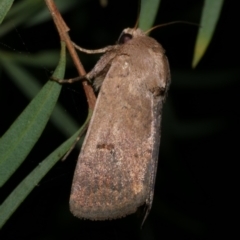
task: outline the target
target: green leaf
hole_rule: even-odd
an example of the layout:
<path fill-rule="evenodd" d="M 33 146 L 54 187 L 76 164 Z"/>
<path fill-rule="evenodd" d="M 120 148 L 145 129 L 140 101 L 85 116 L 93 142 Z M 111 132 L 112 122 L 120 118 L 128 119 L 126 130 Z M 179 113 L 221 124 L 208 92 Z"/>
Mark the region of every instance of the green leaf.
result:
<path fill-rule="evenodd" d="M 21 24 L 26 25 L 24 26 L 30 27 L 41 23 L 51 19 L 51 16 L 43 0 L 23 0 L 15 3 L 7 15 L 4 24 L 1 26 L 0 31 L 0 36 L 2 36 L 6 34 L 17 27 Z M 74 8 L 79 2 L 80 1 L 74 0 L 68 1 L 60 0 L 62 1 L 57 1 L 57 6 L 61 13 L 67 12 L 68 11 Z M 9 4 L 10 3 L 14 0 L 0 0 L 0 19 L 5 16 L 8 10 L 4 10 L 5 5 Z M 3 16 L 1 14 L 2 12 Z"/>
<path fill-rule="evenodd" d="M 31 54 L 19 54 L 19 52 L 13 51 L 15 52 L 4 51 L 0 50 L 0 61 L 4 62 L 8 62 L 6 64 L 14 62 L 16 64 L 23 64 L 27 66 L 41 67 L 44 62 L 44 67 L 47 68 L 51 68 L 56 66 L 56 62 L 58 61 L 59 57 L 59 51 L 57 50 L 48 50 L 46 51 L 42 50 L 37 53 Z"/>
<path fill-rule="evenodd" d="M 8 12 L 12 5 L 14 0 L 1 0 L 0 3 L 0 25 Z"/>
<path fill-rule="evenodd" d="M 141 0 L 141 9 L 139 19 L 139 28 L 145 31 L 151 28 L 154 23 L 158 10 L 160 4 L 160 0 Z"/>
<path fill-rule="evenodd" d="M 214 33 L 221 11 L 224 0 L 205 0 L 200 24 L 201 26 L 199 29 L 197 38 L 194 51 L 194 55 L 192 65 L 194 68 L 198 64 L 207 49 L 210 42 Z"/>
<path fill-rule="evenodd" d="M 51 16 L 48 9 L 45 7 L 43 8 L 41 8 L 39 12 L 34 16 L 32 17 L 31 22 L 27 22 L 26 21 L 25 26 L 31 27 L 35 25 L 40 24 L 49 20 L 51 20 Z M 56 2 L 59 12 L 61 12 L 61 14 L 63 14 L 72 9 L 79 3 L 79 0 L 64 1 L 64 0 L 62 1 L 58 1 Z"/>
<path fill-rule="evenodd" d="M 31 21 L 31 17 L 38 13 L 41 7 L 45 7 L 44 2 L 45 1 L 39 0 L 24 0 L 26 1 L 21 1 L 13 5 L 13 6 L 6 17 L 5 20 L 0 29 L 0 37 L 3 36 L 20 25 L 21 24 L 25 23 L 26 21 L 30 22 Z"/>
<path fill-rule="evenodd" d="M 13 191 L 5 200 L 0 207 L 0 228 L 2 227 L 18 207 L 24 200 L 39 182 L 48 172 L 58 161 L 69 149 L 73 144 L 77 138 L 77 137 L 85 128 L 88 123 L 91 116 L 93 112 L 89 112 L 88 117 L 84 125 L 70 138 L 62 144 L 53 152 L 45 159 L 26 177 Z"/>
<path fill-rule="evenodd" d="M 48 81 L 37 95 L 25 109 L 19 117 L 15 121 L 11 126 L 8 131 L 4 134 L 0 140 L 0 188 L 5 183 L 21 164 L 29 153 L 37 141 L 46 125 L 49 118 L 58 98 L 62 86 L 52 81 Z M 62 43 L 61 57 L 57 68 L 54 73 L 54 76 L 58 78 L 63 78 L 65 69 L 65 45 L 66 44 Z"/>
<path fill-rule="evenodd" d="M 45 66 L 52 67 L 54 63 L 56 66 L 57 56 L 57 51 L 49 51 L 36 54 L 28 56 L 16 54 L 17 53 L 9 53 L 4 51 L 0 51 L 0 61 L 3 68 L 8 74 L 13 82 L 16 84 L 21 91 L 27 98 L 31 100 L 38 93 L 43 86 L 27 71 L 25 67 L 23 67 L 18 63 L 25 64 L 35 66 L 39 66 L 43 61 Z M 79 125 L 65 110 L 61 105 L 62 104 L 57 103 L 52 114 L 50 119 L 53 123 L 66 137 L 70 136 L 78 130 Z M 59 57 L 59 51 L 58 53 L 58 59 Z M 64 126 L 68 126 L 67 128 Z"/>

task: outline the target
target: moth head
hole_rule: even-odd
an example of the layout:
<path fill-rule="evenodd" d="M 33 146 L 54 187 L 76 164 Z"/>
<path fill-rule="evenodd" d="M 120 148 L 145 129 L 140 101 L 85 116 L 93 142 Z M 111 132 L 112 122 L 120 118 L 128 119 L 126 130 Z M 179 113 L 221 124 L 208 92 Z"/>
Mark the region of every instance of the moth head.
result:
<path fill-rule="evenodd" d="M 131 40 L 131 39 L 141 36 L 145 36 L 145 34 L 141 29 L 137 28 L 127 28 L 123 30 L 117 42 L 119 44 L 124 44 Z"/>
<path fill-rule="evenodd" d="M 190 24 L 191 25 L 199 26 L 199 24 L 183 21 L 175 21 L 163 24 L 157 25 L 144 32 L 139 28 L 137 28 L 138 24 L 138 20 L 134 28 L 127 28 L 123 30 L 117 42 L 119 44 L 124 44 L 128 42 L 129 41 L 134 38 L 148 35 L 151 31 L 157 28 L 161 27 L 178 23 Z"/>

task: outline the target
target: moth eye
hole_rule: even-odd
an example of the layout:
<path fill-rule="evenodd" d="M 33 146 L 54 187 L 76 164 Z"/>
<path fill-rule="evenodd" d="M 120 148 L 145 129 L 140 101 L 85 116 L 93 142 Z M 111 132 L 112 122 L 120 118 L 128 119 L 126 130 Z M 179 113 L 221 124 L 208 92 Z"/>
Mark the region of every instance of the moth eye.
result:
<path fill-rule="evenodd" d="M 124 44 L 130 40 L 132 39 L 132 35 L 131 34 L 123 33 L 120 37 L 118 41 L 119 44 Z"/>

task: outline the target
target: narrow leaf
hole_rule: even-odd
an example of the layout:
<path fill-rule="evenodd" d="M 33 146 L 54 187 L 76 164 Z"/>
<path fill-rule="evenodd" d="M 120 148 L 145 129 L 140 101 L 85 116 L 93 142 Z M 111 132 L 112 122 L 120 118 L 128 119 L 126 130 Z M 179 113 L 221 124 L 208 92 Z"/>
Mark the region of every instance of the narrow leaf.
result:
<path fill-rule="evenodd" d="M 18 3 L 14 4 L 9 13 L 6 17 L 4 22 L 1 26 L 0 31 L 0 37 L 5 35 L 9 32 L 17 27 L 21 24 L 25 23 L 27 21 L 31 21 L 31 17 L 38 13 L 40 8 L 45 6 L 44 5 L 44 1 L 40 0 L 36 0 L 32 1 L 33 0 L 27 0 L 23 1 L 19 1 Z"/>
<path fill-rule="evenodd" d="M 0 25 L 7 14 L 12 5 L 14 0 L 1 0 L 0 3 Z"/>
<path fill-rule="evenodd" d="M 215 30 L 221 11 L 224 0 L 205 0 L 202 14 L 200 26 L 201 26 L 199 29 L 197 38 L 194 51 L 194 55 L 192 65 L 194 68 L 197 65 L 203 56 L 205 52 L 209 45 Z"/>
<path fill-rule="evenodd" d="M 144 31 L 145 31 L 151 28 L 154 23 L 158 10 L 160 4 L 160 0 L 141 0 L 141 9 L 139 19 L 139 28 L 140 28 Z"/>
<path fill-rule="evenodd" d="M 41 58 L 41 54 L 37 54 L 30 57 L 24 56 L 22 60 L 20 60 L 18 54 L 9 54 L 0 51 L 0 62 L 4 69 L 10 77 L 12 81 L 16 84 L 21 91 L 27 98 L 31 100 L 41 90 L 42 86 L 34 76 L 29 73 L 25 68 L 20 66 L 18 62 L 25 63 L 32 61 L 31 65 L 32 64 L 38 64 L 38 57 Z M 57 103 L 53 112 L 50 119 L 53 123 L 67 138 L 77 131 L 79 125 L 65 110 L 59 103 Z M 42 62 L 43 60 L 46 65 L 46 59 L 42 58 Z M 48 53 L 42 55 L 43 56 L 47 57 L 47 54 Z M 54 59 L 51 62 L 51 66 L 53 63 Z M 67 128 L 64 126 L 68 126 Z M 56 60 L 55 63 L 56 66 Z"/>
<path fill-rule="evenodd" d="M 29 153 L 37 141 L 46 125 L 47 122 L 55 105 L 59 95 L 61 89 L 60 85 L 52 81 L 48 81 L 37 95 L 25 109 L 19 117 L 15 121 L 11 126 L 8 131 L 4 134 L 0 140 L 0 188 L 5 183 L 21 164 Z M 62 43 L 61 57 L 57 68 L 55 71 L 54 76 L 58 78 L 63 78 L 65 69 L 65 45 Z"/>
<path fill-rule="evenodd" d="M 75 141 L 78 135 L 84 130 L 90 119 L 92 114 L 93 113 L 89 112 L 88 117 L 84 125 L 70 138 L 62 144 L 53 152 L 45 159 L 26 177 L 13 191 L 5 200 L 0 207 L 0 229 L 15 211 L 24 200 L 34 188 L 40 181 L 58 161 L 69 149 Z"/>
<path fill-rule="evenodd" d="M 4 68 L 8 73 L 11 78 L 18 87 L 24 94 L 28 99 L 32 99 L 40 90 L 42 86 L 39 83 L 32 75 L 23 68 L 13 62 L 8 62 L 4 61 L 6 62 L 2 62 L 2 64 Z M 79 124 L 77 124 L 75 120 L 71 117 L 59 103 L 57 103 L 53 112 L 50 119 L 57 128 L 67 137 L 71 136 L 71 135 L 77 131 Z M 67 128 L 64 126 L 68 126 Z"/>

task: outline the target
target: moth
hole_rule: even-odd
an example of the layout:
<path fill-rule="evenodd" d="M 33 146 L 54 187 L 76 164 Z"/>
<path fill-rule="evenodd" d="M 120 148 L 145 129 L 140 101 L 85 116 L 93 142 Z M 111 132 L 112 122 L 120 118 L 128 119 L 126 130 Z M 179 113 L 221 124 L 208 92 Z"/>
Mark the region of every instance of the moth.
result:
<path fill-rule="evenodd" d="M 78 160 L 74 175 L 70 198 L 70 209 L 73 214 L 80 218 L 94 220 L 104 220 L 120 218 L 133 213 L 141 206 L 145 206 L 144 221 L 152 207 L 160 141 L 160 128 L 163 105 L 170 82 L 170 73 L 168 61 L 163 48 L 156 40 L 148 36 L 140 28 L 126 28 L 121 34 L 116 45 L 109 46 L 101 50 L 105 53 L 90 72 L 84 78 L 94 81 L 94 86 L 99 92 L 96 104 Z"/>

